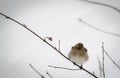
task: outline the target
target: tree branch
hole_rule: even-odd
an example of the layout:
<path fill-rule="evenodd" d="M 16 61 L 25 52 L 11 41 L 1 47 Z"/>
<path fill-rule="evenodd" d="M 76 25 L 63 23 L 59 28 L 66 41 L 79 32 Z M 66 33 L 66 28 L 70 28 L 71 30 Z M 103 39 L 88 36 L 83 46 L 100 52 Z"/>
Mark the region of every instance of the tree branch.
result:
<path fill-rule="evenodd" d="M 87 24 L 85 25 L 91 28 L 104 33 L 107 34 L 115 36 L 120 37 L 120 34 L 118 34 L 111 32 L 106 31 L 95 27 L 89 24 L 80 18 L 78 18 L 79 21 L 85 24 Z"/>
<path fill-rule="evenodd" d="M 37 71 L 32 65 L 33 64 L 29 64 L 30 67 L 42 78 L 45 78 L 42 74 Z"/>
<path fill-rule="evenodd" d="M 102 57 L 103 61 L 102 63 L 103 69 L 103 78 L 105 78 L 105 74 L 104 63 L 104 43 L 102 41 L 102 49 L 103 59 Z"/>
<path fill-rule="evenodd" d="M 52 66 L 53 65 L 48 65 L 48 67 L 56 68 L 61 69 L 72 70 L 72 71 L 81 70 L 79 69 L 74 69 L 62 67 Z"/>
<path fill-rule="evenodd" d="M 71 62 L 80 69 L 81 69 L 88 73 L 94 77 L 97 78 L 97 76 L 96 76 L 84 68 L 80 68 L 82 67 L 80 66 L 74 62 L 73 62 L 66 56 L 60 51 L 55 47 L 48 42 L 43 38 L 37 34 L 25 25 L 21 23 L 10 17 L 2 13 L 0 13 L 0 15 L 1 15 L 7 18 L 8 19 L 9 19 L 15 22 L 26 29 L 32 33 L 40 39 L 47 44 L 57 52 L 66 59 Z"/>
<path fill-rule="evenodd" d="M 46 73 L 50 78 L 53 78 L 49 73 L 47 70 Z"/>
<path fill-rule="evenodd" d="M 92 4 L 103 6 L 110 8 L 120 13 L 120 10 L 117 8 L 111 5 L 103 3 L 91 1 L 92 0 L 78 0 L 81 1 L 86 2 Z"/>
<path fill-rule="evenodd" d="M 58 46 L 58 48 L 59 52 L 61 47 L 60 46 L 60 41 L 59 39 Z"/>
<path fill-rule="evenodd" d="M 119 70 L 120 70 L 120 66 L 114 61 L 108 53 L 104 50 L 105 53 L 108 57 Z"/>
<path fill-rule="evenodd" d="M 99 58 L 98 56 L 98 61 L 100 74 L 100 78 L 102 78 L 102 68 L 101 63 Z"/>

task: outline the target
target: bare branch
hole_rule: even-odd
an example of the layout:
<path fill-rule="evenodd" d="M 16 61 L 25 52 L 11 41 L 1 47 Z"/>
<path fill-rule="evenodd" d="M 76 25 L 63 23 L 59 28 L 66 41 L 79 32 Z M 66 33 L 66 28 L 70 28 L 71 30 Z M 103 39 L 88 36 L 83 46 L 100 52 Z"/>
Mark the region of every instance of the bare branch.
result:
<path fill-rule="evenodd" d="M 48 65 L 48 67 L 56 68 L 61 69 L 72 70 L 72 71 L 81 70 L 79 69 L 74 69 L 62 67 L 60 67 Z"/>
<path fill-rule="evenodd" d="M 58 49 L 60 52 L 60 41 L 59 39 L 58 45 Z"/>
<path fill-rule="evenodd" d="M 97 76 L 96 76 L 84 68 L 80 68 L 82 67 L 80 66 L 74 62 L 73 62 L 66 56 L 60 51 L 55 47 L 48 42 L 43 38 L 37 34 L 29 28 L 23 24 L 10 17 L 9 17 L 6 15 L 2 13 L 0 13 L 0 15 L 1 15 L 7 18 L 8 19 L 9 19 L 15 22 L 26 29 L 32 33 L 40 39 L 47 44 L 57 52 L 66 59 L 70 61 L 71 62 L 80 69 L 81 69 L 88 73 L 94 77 L 97 78 Z"/>
<path fill-rule="evenodd" d="M 103 59 L 102 57 L 103 61 L 102 63 L 103 69 L 103 78 L 105 78 L 105 74 L 104 63 L 104 43 L 102 41 L 102 49 Z"/>
<path fill-rule="evenodd" d="M 120 66 L 114 61 L 108 53 L 104 50 L 105 53 L 108 57 L 119 70 L 120 70 Z"/>
<path fill-rule="evenodd" d="M 37 71 L 32 65 L 33 64 L 29 64 L 30 67 L 42 78 L 45 78 L 42 74 Z"/>
<path fill-rule="evenodd" d="M 120 13 L 120 10 L 117 8 L 111 5 L 103 3 L 93 1 L 89 0 L 78 0 L 81 1 L 86 2 L 92 4 L 103 6 L 110 8 Z"/>
<path fill-rule="evenodd" d="M 46 73 L 50 78 L 53 78 L 49 73 L 47 70 Z"/>
<path fill-rule="evenodd" d="M 102 68 L 101 63 L 99 58 L 98 56 L 98 61 L 100 73 L 100 78 L 102 78 Z"/>
<path fill-rule="evenodd" d="M 85 26 L 87 26 L 98 31 L 111 35 L 115 36 L 120 37 L 120 34 L 118 34 L 111 32 L 106 31 L 95 27 L 89 24 L 80 18 L 78 20 L 83 23 L 87 25 Z"/>

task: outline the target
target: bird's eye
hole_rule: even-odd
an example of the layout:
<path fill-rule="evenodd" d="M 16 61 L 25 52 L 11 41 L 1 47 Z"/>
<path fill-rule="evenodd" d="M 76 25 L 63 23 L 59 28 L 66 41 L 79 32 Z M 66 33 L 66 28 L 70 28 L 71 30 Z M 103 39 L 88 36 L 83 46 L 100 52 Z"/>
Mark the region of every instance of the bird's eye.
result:
<path fill-rule="evenodd" d="M 74 45 L 72 48 L 73 49 L 75 49 Z"/>

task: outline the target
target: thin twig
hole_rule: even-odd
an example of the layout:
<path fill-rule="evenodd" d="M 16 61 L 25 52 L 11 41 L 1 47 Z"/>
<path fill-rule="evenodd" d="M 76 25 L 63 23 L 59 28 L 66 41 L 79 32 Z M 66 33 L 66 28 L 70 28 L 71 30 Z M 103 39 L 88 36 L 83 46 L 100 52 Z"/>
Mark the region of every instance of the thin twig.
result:
<path fill-rule="evenodd" d="M 79 69 L 74 69 L 62 67 L 52 66 L 53 65 L 48 65 L 48 67 L 56 68 L 61 69 L 72 70 L 72 71 L 81 70 Z"/>
<path fill-rule="evenodd" d="M 98 56 L 98 61 L 100 74 L 100 78 L 102 78 L 102 68 L 101 63 L 99 58 Z"/>
<path fill-rule="evenodd" d="M 47 70 L 46 73 L 50 78 L 53 78 L 49 73 Z"/>
<path fill-rule="evenodd" d="M 59 39 L 58 45 L 58 49 L 60 52 L 60 41 Z"/>
<path fill-rule="evenodd" d="M 102 57 L 103 61 L 102 65 L 103 67 L 103 78 L 105 78 L 105 74 L 104 63 L 104 43 L 102 41 L 102 49 L 103 59 Z"/>
<path fill-rule="evenodd" d="M 42 74 L 37 71 L 32 65 L 33 64 L 29 64 L 30 67 L 42 78 L 45 78 Z"/>
<path fill-rule="evenodd" d="M 108 53 L 104 50 L 105 53 L 108 57 L 119 70 L 120 70 L 120 66 L 114 61 Z"/>
<path fill-rule="evenodd" d="M 80 18 L 78 20 L 83 23 L 87 25 L 89 27 L 98 31 L 111 35 L 115 36 L 120 37 L 120 34 L 118 34 L 111 32 L 106 31 L 95 27 L 89 24 Z"/>
<path fill-rule="evenodd" d="M 117 8 L 111 5 L 99 2 L 97 2 L 89 0 L 78 0 L 81 1 L 93 4 L 103 6 L 110 8 L 114 10 L 115 10 L 120 13 L 120 10 Z"/>
<path fill-rule="evenodd" d="M 73 62 L 66 56 L 60 51 L 55 47 L 48 42 L 43 38 L 37 34 L 29 28 L 23 24 L 10 17 L 9 17 L 6 15 L 2 13 L 0 13 L 0 15 L 1 15 L 7 18 L 8 19 L 9 19 L 15 22 L 23 27 L 32 33 L 40 39 L 47 44 L 57 52 L 65 58 L 74 64 L 74 65 L 88 73 L 94 77 L 97 78 L 97 76 L 96 76 L 84 68 L 80 68 L 82 67 L 80 66 L 74 62 Z"/>

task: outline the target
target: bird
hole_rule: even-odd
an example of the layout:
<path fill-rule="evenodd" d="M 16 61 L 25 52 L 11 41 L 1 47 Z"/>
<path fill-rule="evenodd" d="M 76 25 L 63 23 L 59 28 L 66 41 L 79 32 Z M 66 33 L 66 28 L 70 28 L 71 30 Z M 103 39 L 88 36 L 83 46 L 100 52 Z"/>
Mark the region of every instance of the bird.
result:
<path fill-rule="evenodd" d="M 84 47 L 83 43 L 79 43 L 81 42 L 77 43 L 76 45 L 72 46 L 70 52 L 68 53 L 68 57 L 73 63 L 74 64 L 75 63 L 81 66 L 82 69 L 82 65 L 86 62 L 88 61 L 89 57 L 87 51 L 88 50 Z"/>

